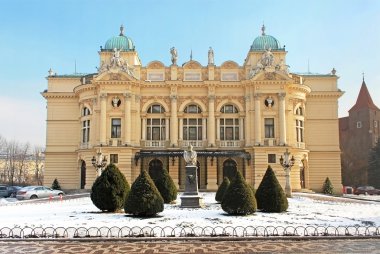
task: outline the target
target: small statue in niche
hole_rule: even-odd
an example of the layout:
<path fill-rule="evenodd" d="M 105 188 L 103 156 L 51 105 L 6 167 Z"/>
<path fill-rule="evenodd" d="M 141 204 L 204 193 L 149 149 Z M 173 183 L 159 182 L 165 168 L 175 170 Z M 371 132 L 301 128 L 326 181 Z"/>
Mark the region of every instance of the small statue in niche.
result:
<path fill-rule="evenodd" d="M 270 108 L 274 105 L 274 101 L 270 95 L 267 99 L 266 97 L 265 103 L 266 107 Z"/>
<path fill-rule="evenodd" d="M 120 99 L 116 96 L 114 98 L 113 96 L 112 102 L 112 106 L 116 108 L 117 107 L 119 107 L 121 103 Z"/>

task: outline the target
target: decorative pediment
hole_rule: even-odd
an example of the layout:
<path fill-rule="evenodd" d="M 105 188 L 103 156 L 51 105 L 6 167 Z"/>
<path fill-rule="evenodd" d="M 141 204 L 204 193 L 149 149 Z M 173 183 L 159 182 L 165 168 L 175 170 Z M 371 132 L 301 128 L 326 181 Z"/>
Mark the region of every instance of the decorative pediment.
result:
<path fill-rule="evenodd" d="M 201 69 L 202 67 L 202 66 L 199 62 L 192 60 L 189 61 L 185 63 L 184 62 L 183 68 L 190 69 Z"/>
<path fill-rule="evenodd" d="M 260 72 L 255 75 L 255 76 L 250 79 L 255 81 L 270 80 L 291 80 L 291 78 L 286 74 L 282 72 L 278 71 L 271 71 L 273 72 L 267 71 L 260 71 Z"/>
<path fill-rule="evenodd" d="M 226 69 L 235 69 L 239 68 L 239 66 L 236 62 L 232 61 L 226 61 L 222 63 L 221 68 Z"/>
<path fill-rule="evenodd" d="M 161 69 L 165 68 L 165 66 L 162 62 L 158 61 L 153 61 L 149 63 L 146 68 L 151 69 Z"/>
<path fill-rule="evenodd" d="M 94 80 L 97 81 L 134 81 L 137 79 L 132 76 L 122 71 L 115 71 L 109 70 L 111 71 L 104 72 L 98 75 Z"/>

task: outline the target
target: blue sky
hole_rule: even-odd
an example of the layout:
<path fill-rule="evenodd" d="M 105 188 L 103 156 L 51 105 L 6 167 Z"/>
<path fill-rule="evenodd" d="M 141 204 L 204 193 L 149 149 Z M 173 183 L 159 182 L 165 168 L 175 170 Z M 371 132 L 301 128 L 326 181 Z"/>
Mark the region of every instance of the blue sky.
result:
<path fill-rule="evenodd" d="M 98 49 L 109 38 L 118 34 L 120 25 L 125 25 L 125 34 L 132 39 L 144 66 L 152 60 L 159 60 L 169 66 L 170 62 L 169 48 L 173 46 L 177 48 L 179 56 L 178 64 L 188 61 L 192 49 L 194 59 L 205 65 L 207 61 L 207 49 L 212 46 L 215 53 L 215 63 L 219 65 L 226 60 L 232 60 L 242 65 L 252 42 L 260 33 L 261 25 L 265 23 L 267 33 L 277 38 L 288 51 L 287 61 L 292 72 L 307 72 L 309 63 L 311 73 L 329 73 L 334 66 L 340 78 L 337 86 L 346 93 L 339 101 L 339 116 L 346 116 L 349 109 L 355 103 L 362 80 L 362 72 L 365 72 L 366 83 L 375 103 L 380 107 L 380 73 L 379 69 L 380 55 L 380 1 L 366 0 L 320 0 L 264 1 L 244 0 L 228 1 L 224 0 L 152 1 L 145 0 L 137 1 L 63 0 L 57 1 L 28 0 L 0 0 L 0 84 L 1 88 L 0 99 L 0 135 L 9 140 L 13 139 L 38 145 L 45 145 L 46 103 L 40 94 L 47 86 L 46 75 L 50 67 L 60 74 L 74 74 L 76 61 L 77 72 L 92 73 L 98 64 Z"/>

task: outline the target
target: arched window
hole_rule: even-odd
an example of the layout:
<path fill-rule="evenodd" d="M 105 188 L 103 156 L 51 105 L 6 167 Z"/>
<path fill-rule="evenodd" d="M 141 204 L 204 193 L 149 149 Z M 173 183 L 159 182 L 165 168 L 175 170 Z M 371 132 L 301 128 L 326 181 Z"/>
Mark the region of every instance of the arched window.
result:
<path fill-rule="evenodd" d="M 165 109 L 160 105 L 159 104 L 155 104 L 155 105 L 150 106 L 147 113 L 150 113 L 148 114 L 153 113 L 153 114 L 156 113 L 165 113 Z"/>
<path fill-rule="evenodd" d="M 238 112 L 237 108 L 233 105 L 225 105 L 221 108 L 220 112 L 223 113 L 238 113 Z"/>
<path fill-rule="evenodd" d="M 148 114 L 146 122 L 147 123 L 146 130 L 146 139 L 149 140 L 154 140 L 158 141 L 161 140 L 165 140 L 166 136 L 166 120 L 163 114 L 165 110 L 162 105 L 158 104 L 153 104 L 155 105 L 150 106 L 147 112 Z"/>
<path fill-rule="evenodd" d="M 198 140 L 202 140 L 202 115 L 200 114 L 202 111 L 198 105 L 192 104 L 186 107 L 184 111 L 186 114 L 183 119 L 183 140 L 191 140 L 195 141 Z"/>
<path fill-rule="evenodd" d="M 89 117 L 88 117 L 91 113 L 89 109 L 90 108 L 84 107 L 82 110 L 82 118 L 83 116 L 82 123 L 82 146 L 86 147 L 88 144 L 90 140 L 90 122 Z"/>
<path fill-rule="evenodd" d="M 240 121 L 237 108 L 233 105 L 229 104 L 222 106 L 220 113 L 221 112 L 222 114 L 219 120 L 220 126 L 220 140 L 239 140 L 240 138 Z"/>
<path fill-rule="evenodd" d="M 192 104 L 194 105 L 189 105 L 185 108 L 184 112 L 187 113 L 196 113 L 194 114 L 198 113 L 201 113 L 202 111 L 199 106 Z"/>
<path fill-rule="evenodd" d="M 303 115 L 303 108 L 302 107 L 298 107 L 296 110 L 296 115 Z"/>
<path fill-rule="evenodd" d="M 82 111 L 82 116 L 85 116 L 90 115 L 90 110 L 86 107 L 84 107 Z"/>

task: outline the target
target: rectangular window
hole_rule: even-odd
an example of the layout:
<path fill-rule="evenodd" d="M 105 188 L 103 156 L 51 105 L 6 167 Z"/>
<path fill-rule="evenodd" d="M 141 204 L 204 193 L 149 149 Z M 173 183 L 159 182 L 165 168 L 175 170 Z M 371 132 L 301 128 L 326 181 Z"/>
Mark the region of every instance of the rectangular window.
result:
<path fill-rule="evenodd" d="M 268 154 L 268 163 L 276 163 L 276 154 Z"/>
<path fill-rule="evenodd" d="M 224 72 L 223 74 L 222 72 L 221 80 L 224 81 L 237 81 L 238 79 L 238 73 L 236 72 Z"/>
<path fill-rule="evenodd" d="M 357 128 L 362 128 L 362 123 L 363 122 L 359 121 L 357 123 Z"/>
<path fill-rule="evenodd" d="M 111 138 L 120 138 L 121 136 L 121 120 L 120 118 L 116 118 L 111 120 L 112 121 L 111 130 Z"/>
<path fill-rule="evenodd" d="M 90 132 L 90 120 L 85 120 L 84 122 L 83 120 L 82 133 L 82 143 L 87 143 L 89 142 Z"/>
<path fill-rule="evenodd" d="M 265 138 L 274 138 L 274 119 L 272 118 L 265 118 Z"/>
<path fill-rule="evenodd" d="M 113 164 L 117 164 L 118 162 L 118 154 L 110 154 L 110 163 Z"/>
<path fill-rule="evenodd" d="M 377 121 L 374 121 L 374 127 L 378 127 L 378 125 Z"/>
<path fill-rule="evenodd" d="M 152 73 L 148 73 L 147 78 L 148 81 L 163 81 L 164 79 L 164 73 L 162 72 L 150 72 Z"/>

